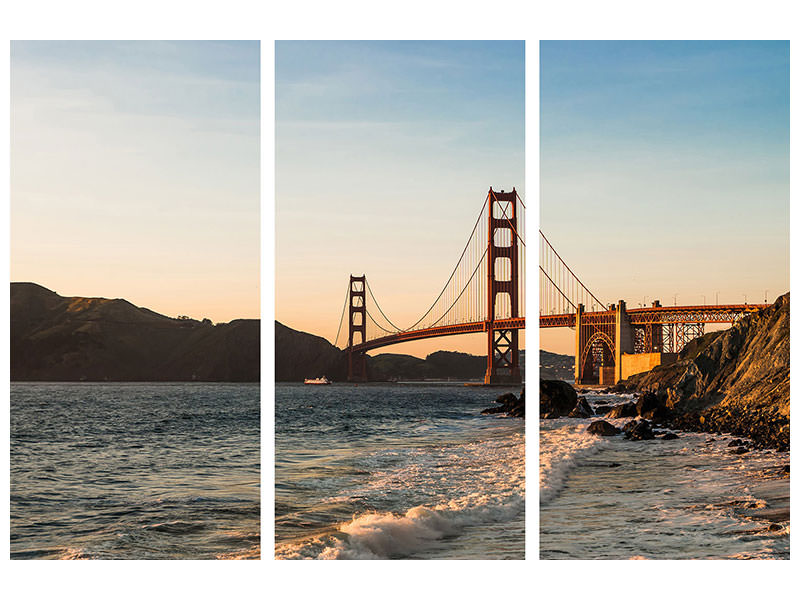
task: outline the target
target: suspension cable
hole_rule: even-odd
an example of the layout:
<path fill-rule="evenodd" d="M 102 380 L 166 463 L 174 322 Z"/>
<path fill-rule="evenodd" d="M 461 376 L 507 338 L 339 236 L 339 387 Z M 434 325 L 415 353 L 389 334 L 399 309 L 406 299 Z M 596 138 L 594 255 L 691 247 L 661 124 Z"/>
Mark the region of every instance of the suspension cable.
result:
<path fill-rule="evenodd" d="M 345 299 L 340 319 L 339 325 L 336 336 L 334 346 L 338 346 L 338 340 L 340 333 L 343 321 L 344 315 L 346 310 L 350 292 L 350 284 L 348 281 L 347 291 L 346 289 Z"/>
<path fill-rule="evenodd" d="M 391 321 L 385 314 L 382 310 L 373 293 L 369 285 L 368 280 L 366 280 L 367 284 L 367 289 L 373 301 L 381 314 L 387 322 L 399 332 L 403 331 Z"/>
<path fill-rule="evenodd" d="M 375 321 L 375 320 L 366 308 L 365 307 L 365 312 L 366 314 L 369 318 L 375 325 L 377 327 L 383 331 L 389 334 L 394 334 L 399 332 L 396 331 L 391 331 L 384 328 Z"/>
<path fill-rule="evenodd" d="M 402 331 L 407 331 L 412 329 L 418 325 L 433 309 L 446 290 L 449 284 L 456 272 L 468 248 L 478 226 L 481 221 L 482 216 L 488 202 L 489 196 L 488 193 L 480 213 L 471 233 L 466 245 L 451 274 L 441 291 L 428 310 L 420 317 L 418 321 L 409 327 Z"/>
<path fill-rule="evenodd" d="M 478 264 L 473 271 L 472 274 L 461 291 L 447 310 L 436 321 L 432 323 L 429 327 L 433 327 L 446 316 L 455 305 L 468 287 L 484 260 L 488 251 L 488 246 L 487 246 Z"/>
<path fill-rule="evenodd" d="M 569 298 L 553 281 L 546 272 L 540 265 L 540 270 L 553 286 L 564 298 L 576 311 L 577 307 L 572 302 Z"/>
<path fill-rule="evenodd" d="M 564 266 L 569 272 L 578 282 L 585 291 L 601 306 L 605 309 L 608 310 L 605 304 L 598 300 L 594 295 L 572 271 L 565 261 L 561 257 L 540 229 L 539 232 L 542 237 L 545 241 L 549 247 Z"/>

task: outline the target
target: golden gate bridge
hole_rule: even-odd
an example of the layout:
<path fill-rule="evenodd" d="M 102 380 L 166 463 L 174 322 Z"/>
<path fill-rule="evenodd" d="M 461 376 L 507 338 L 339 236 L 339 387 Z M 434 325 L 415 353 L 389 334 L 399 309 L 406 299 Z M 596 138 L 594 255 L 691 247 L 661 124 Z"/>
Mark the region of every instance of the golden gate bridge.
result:
<path fill-rule="evenodd" d="M 727 304 L 676 306 L 662 306 L 657 299 L 648 307 L 629 310 L 622 299 L 616 304 L 605 305 L 591 292 L 570 268 L 540 230 L 539 235 L 539 288 L 540 328 L 567 327 L 575 330 L 575 382 L 579 384 L 613 384 L 633 374 L 673 361 L 689 341 L 703 335 L 705 323 L 733 323 L 750 313 L 765 308 L 769 304 Z"/>
<path fill-rule="evenodd" d="M 524 203 L 515 190 L 498 192 L 490 188 L 470 235 L 456 264 L 438 295 L 416 321 L 404 327 L 397 326 L 384 312 L 366 276 L 350 275 L 335 342 L 337 346 L 347 315 L 347 333 L 348 381 L 367 381 L 366 351 L 408 341 L 461 334 L 482 333 L 487 334 L 487 366 L 484 383 L 521 383 L 519 331 L 525 328 L 525 234 Z"/>

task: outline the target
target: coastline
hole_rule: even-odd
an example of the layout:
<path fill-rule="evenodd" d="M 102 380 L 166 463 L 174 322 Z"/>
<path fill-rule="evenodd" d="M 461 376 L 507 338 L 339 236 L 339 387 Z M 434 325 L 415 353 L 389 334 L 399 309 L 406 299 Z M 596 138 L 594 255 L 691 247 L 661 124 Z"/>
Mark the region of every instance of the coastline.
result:
<path fill-rule="evenodd" d="M 562 417 L 540 421 L 540 559 L 607 559 L 788 558 L 790 478 L 784 471 L 789 462 L 789 453 L 760 449 L 737 455 L 729 446 L 734 436 L 656 428 L 657 438 L 646 440 L 629 440 L 620 435 L 606 437 L 593 435 L 585 431 L 597 417 Z M 632 419 L 621 417 L 607 420 L 618 428 Z M 612 397 L 591 396 L 590 403 Z M 666 431 L 675 435 L 662 440 Z M 627 397 L 617 397 L 614 401 L 627 401 Z"/>

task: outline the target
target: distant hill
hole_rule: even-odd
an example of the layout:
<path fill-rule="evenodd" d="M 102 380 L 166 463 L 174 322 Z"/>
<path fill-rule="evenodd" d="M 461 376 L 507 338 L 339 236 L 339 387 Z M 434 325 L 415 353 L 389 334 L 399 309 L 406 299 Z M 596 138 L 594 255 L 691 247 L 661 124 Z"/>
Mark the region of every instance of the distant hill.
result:
<path fill-rule="evenodd" d="M 276 346 L 275 371 L 276 381 L 301 381 L 306 378 L 325 376 L 334 381 L 345 381 L 347 376 L 347 356 L 345 351 L 339 349 L 321 337 L 292 329 L 276 321 L 275 340 Z M 443 379 L 466 380 L 483 380 L 486 368 L 486 356 L 476 356 L 460 352 L 438 351 L 429 355 L 424 359 L 404 354 L 386 353 L 368 358 L 367 368 L 370 381 Z"/>
<path fill-rule="evenodd" d="M 260 380 L 260 320 L 241 319 L 222 324 L 185 318 L 171 318 L 121 299 L 63 297 L 35 283 L 11 283 L 10 303 L 11 381 L 217 381 L 254 382 Z"/>
<path fill-rule="evenodd" d="M 540 364 L 539 375 L 540 379 L 551 380 L 559 380 L 571 382 L 574 381 L 575 360 L 574 356 L 558 354 L 540 350 Z"/>

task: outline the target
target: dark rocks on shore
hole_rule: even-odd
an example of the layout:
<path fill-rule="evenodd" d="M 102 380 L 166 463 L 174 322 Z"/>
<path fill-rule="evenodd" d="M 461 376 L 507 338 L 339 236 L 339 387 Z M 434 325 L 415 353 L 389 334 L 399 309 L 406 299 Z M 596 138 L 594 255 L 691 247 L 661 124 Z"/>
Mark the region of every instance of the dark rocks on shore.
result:
<path fill-rule="evenodd" d="M 568 416 L 575 418 L 587 418 L 592 416 L 593 412 L 591 407 L 585 398 L 581 396 L 578 399 L 574 407 Z"/>
<path fill-rule="evenodd" d="M 612 406 L 608 405 L 599 405 L 594 408 L 595 414 L 600 415 L 606 414 L 612 411 Z"/>
<path fill-rule="evenodd" d="M 740 439 L 733 439 L 728 445 L 728 447 L 735 447 L 744 445 L 743 441 Z"/>
<path fill-rule="evenodd" d="M 652 429 L 649 421 L 642 419 L 640 420 L 633 421 L 633 425 L 625 431 L 625 438 L 634 441 L 655 439 L 655 435 Z"/>
<path fill-rule="evenodd" d="M 646 392 L 640 395 L 636 403 L 636 408 L 638 415 L 644 418 L 652 420 L 660 421 L 669 417 L 670 412 L 666 405 L 665 397 L 656 394 L 652 392 Z"/>
<path fill-rule="evenodd" d="M 554 380 L 540 380 L 540 414 L 542 418 L 557 418 L 563 416 L 567 416 L 576 406 L 578 398 L 577 394 L 572 386 L 564 381 Z"/>
<path fill-rule="evenodd" d="M 747 453 L 751 450 L 750 449 L 744 446 L 738 446 L 729 452 L 732 454 L 738 454 L 736 455 Z"/>
<path fill-rule="evenodd" d="M 619 434 L 621 430 L 604 420 L 598 420 L 591 423 L 587 428 L 587 432 L 592 434 L 604 436 L 611 436 Z"/>
<path fill-rule="evenodd" d="M 501 395 L 496 398 L 495 402 L 500 403 L 500 406 L 494 406 L 483 410 L 480 414 L 497 414 L 504 413 L 511 417 L 525 418 L 525 391 L 523 387 L 518 399 L 513 393 L 506 393 Z"/>
<path fill-rule="evenodd" d="M 679 437 L 676 433 L 668 432 L 661 437 L 662 440 L 670 440 L 679 439 Z"/>
<path fill-rule="evenodd" d="M 623 404 L 614 406 L 607 416 L 609 418 L 617 418 L 634 417 L 638 415 L 636 404 L 631 402 Z"/>

